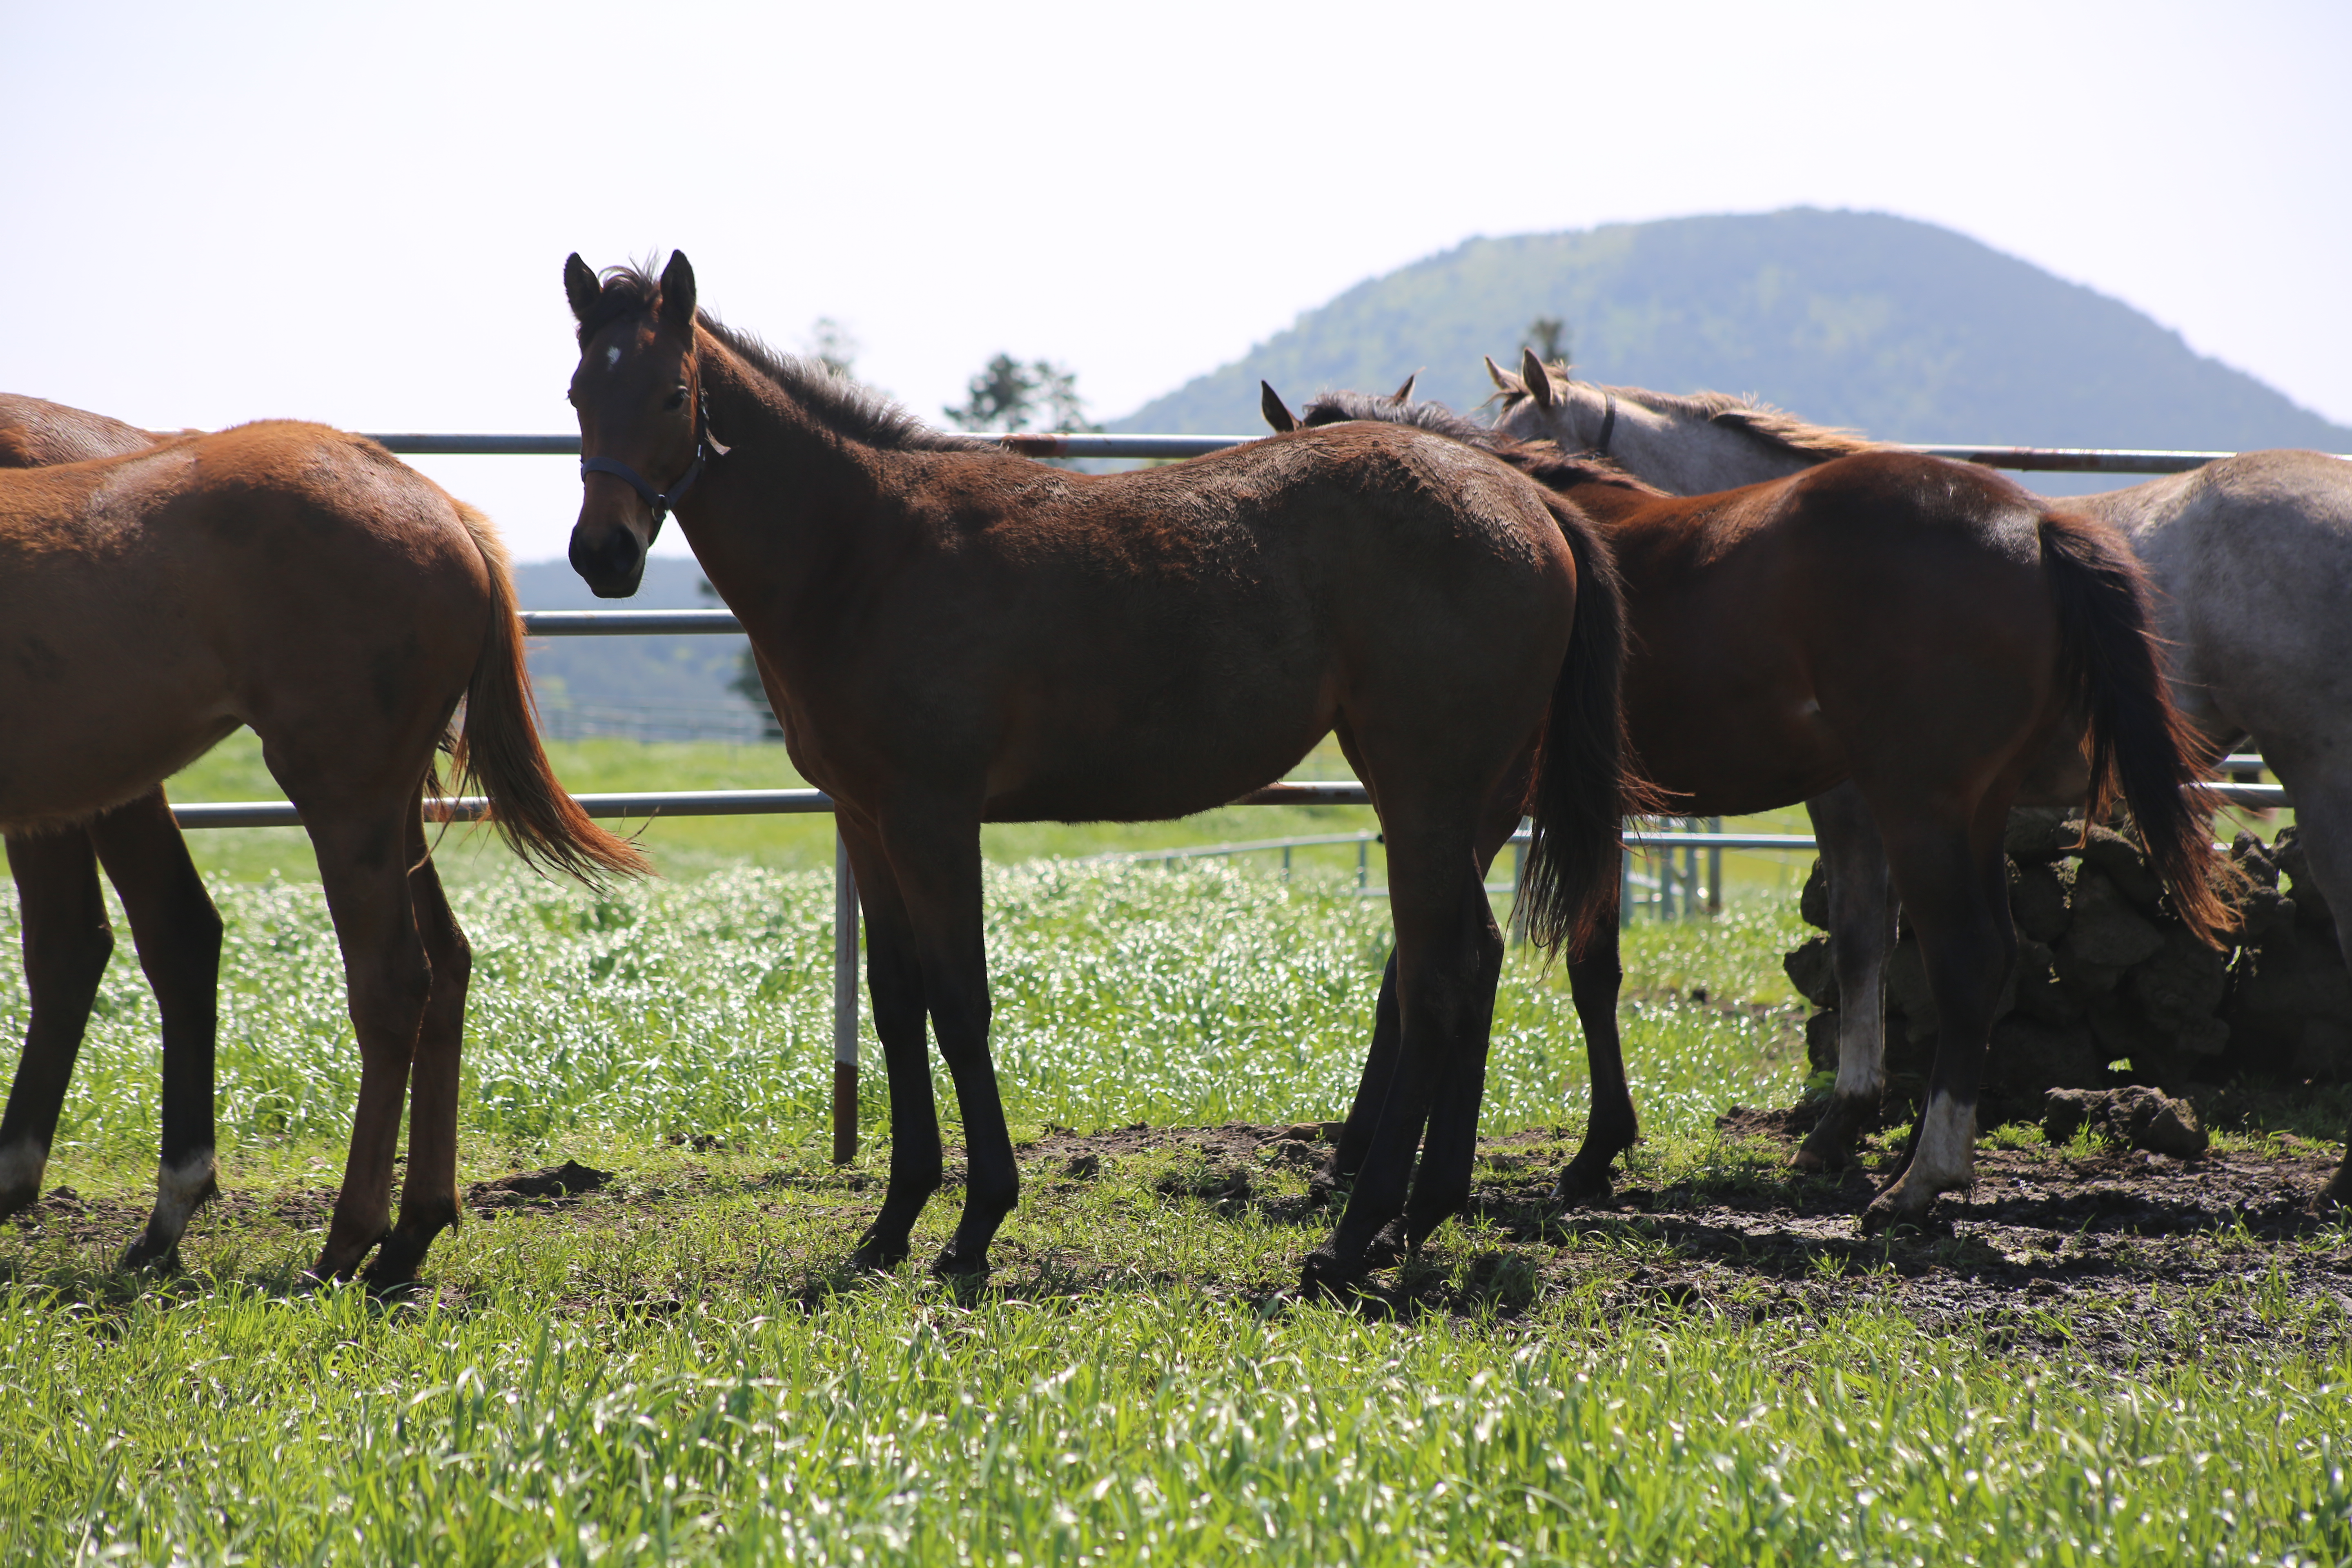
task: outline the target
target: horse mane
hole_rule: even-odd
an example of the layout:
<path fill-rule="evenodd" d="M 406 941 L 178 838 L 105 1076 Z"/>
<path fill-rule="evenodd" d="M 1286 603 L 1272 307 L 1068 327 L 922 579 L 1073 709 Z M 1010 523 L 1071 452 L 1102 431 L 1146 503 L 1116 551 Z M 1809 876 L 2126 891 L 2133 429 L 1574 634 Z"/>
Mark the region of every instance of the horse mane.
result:
<path fill-rule="evenodd" d="M 1588 384 L 1600 391 L 1669 416 L 1719 426 L 1799 457 L 1825 459 L 1879 449 L 1878 444 L 1851 429 L 1814 424 L 1748 396 L 1706 391 L 1687 395 L 1666 394 L 1635 386 Z M 1519 388 L 1503 388 L 1494 397 L 1506 413 L 1531 395 Z"/>
<path fill-rule="evenodd" d="M 1358 419 L 1407 425 L 1454 439 L 1500 458 L 1541 483 L 1556 489 L 1581 483 L 1601 483 L 1646 495 L 1662 496 L 1669 493 L 1648 484 L 1595 452 L 1569 454 L 1550 440 L 1523 441 L 1502 436 L 1437 402 L 1396 403 L 1388 398 L 1347 390 L 1321 393 L 1306 405 L 1299 419 L 1302 428 Z"/>
<path fill-rule="evenodd" d="M 820 360 L 777 352 L 751 332 L 727 326 L 709 309 L 697 309 L 697 323 L 786 395 L 817 423 L 838 437 L 874 447 L 904 451 L 969 451 L 999 449 L 994 443 L 928 426 L 892 397 L 835 373 Z M 579 323 L 579 339 L 583 345 L 616 319 L 654 311 L 659 301 L 660 284 L 646 267 L 632 264 L 607 268 L 601 276 L 603 286 L 596 309 Z"/>

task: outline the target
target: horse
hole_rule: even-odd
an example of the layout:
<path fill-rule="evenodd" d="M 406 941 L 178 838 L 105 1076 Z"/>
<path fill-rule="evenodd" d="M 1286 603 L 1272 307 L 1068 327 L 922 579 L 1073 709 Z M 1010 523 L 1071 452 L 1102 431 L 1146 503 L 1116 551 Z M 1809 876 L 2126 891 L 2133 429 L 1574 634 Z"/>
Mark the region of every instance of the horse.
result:
<path fill-rule="evenodd" d="M 663 269 L 564 268 L 580 358 L 569 390 L 582 432 L 583 497 L 569 559 L 600 596 L 627 596 L 668 511 L 746 632 L 796 769 L 830 795 L 868 923 L 868 988 L 887 1069 L 893 1142 L 883 1204 L 850 1258 L 858 1269 L 891 1268 L 908 1258 L 912 1223 L 941 1180 L 941 1147 L 925 1045 L 927 1016 L 953 1082 L 970 1153 L 964 1205 L 935 1270 L 976 1275 L 1020 1187 L 991 1057 L 979 840 L 983 821 L 1168 819 L 1248 797 L 1333 732 L 1367 785 L 1387 837 L 1402 1021 L 1395 1097 L 1377 1112 L 1362 1178 L 1334 1230 L 1301 1269 L 1308 1289 L 1338 1289 L 1417 1243 L 1467 1199 L 1501 942 L 1480 873 L 1527 809 L 1536 821 L 1520 914 L 1535 941 L 1556 945 L 1591 924 L 1611 896 L 1623 783 L 1616 699 L 1622 623 L 1606 553 L 1579 519 L 1508 465 L 1448 439 L 1398 426 L 1306 433 L 1150 470 L 1100 477 L 1054 469 L 968 437 L 937 433 L 814 362 L 777 355 L 698 308 L 693 268 L 677 252 Z"/>
<path fill-rule="evenodd" d="M 2227 457 L 2193 470 L 2063 503 L 2116 530 L 2141 562 L 2157 591 L 2157 632 L 2170 651 L 2171 696 L 2212 758 L 2252 738 L 2295 804 L 2298 832 L 2321 894 L 2336 909 L 2352 908 L 2352 622 L 2344 612 L 2352 576 L 2352 463 L 2315 451 L 2268 450 Z M 1500 401 L 1498 429 L 1601 451 L 1655 486 L 1683 495 L 1790 475 L 1834 458 L 1874 448 L 1864 438 L 1718 393 L 1683 396 L 1580 382 L 1528 355 L 1516 377 L 1487 362 Z M 1874 1113 L 1884 1088 L 1883 964 L 1895 938 L 1895 910 L 1883 853 L 1864 804 L 1843 787 L 1808 802 L 1829 876 L 1832 943 L 1841 996 L 1873 1000 L 1840 1008 L 1839 1071 L 1832 1109 L 1798 1157 L 1813 1169 L 1843 1162 L 1864 1117 Z M 2077 805 L 2083 797 L 2074 737 L 2067 736 L 2024 804 Z M 2315 1202 L 2324 1207 L 2352 1204 L 2352 1145 Z M 2338 921 L 2338 942 L 2352 966 L 2352 921 Z"/>
<path fill-rule="evenodd" d="M 412 1279 L 436 1233 L 457 1221 L 455 1116 L 469 952 L 431 862 L 420 805 L 456 709 L 465 706 L 455 774 L 488 794 L 495 824 L 527 860 L 586 878 L 647 868 L 636 850 L 597 827 L 559 787 L 537 741 L 506 552 L 487 520 L 364 437 L 282 420 L 166 437 L 37 398 L 0 398 L 0 823 L 20 900 L 31 1019 L 0 1128 L 0 1218 L 36 1203 L 79 1046 L 114 942 L 97 876 L 100 865 L 117 889 L 163 1017 L 163 1098 L 156 1203 L 124 1266 L 172 1265 L 193 1213 L 215 1193 L 214 1058 L 221 924 L 169 809 L 162 782 L 244 723 L 259 733 L 268 764 L 308 828 L 341 950 L 363 1073 L 343 1184 L 313 1273 L 350 1279 L 381 1239 L 368 1279 L 380 1288 Z M 398 1226 L 389 1226 L 392 1170 L 404 1098 L 411 1100 L 410 1155 Z"/>
<path fill-rule="evenodd" d="M 2209 811 L 2184 791 L 2197 772 L 2185 721 L 2170 707 L 2152 641 L 2147 584 L 2131 557 L 2098 525 L 2048 508 L 1986 469 L 1894 451 L 1853 456 L 1786 479 L 1692 499 L 1673 498 L 1604 461 L 1497 435 L 1440 405 L 1327 393 L 1293 423 L 1302 429 L 1362 420 L 1405 421 L 1494 453 L 1551 488 L 1598 526 L 1617 562 L 1631 617 L 1623 707 L 1633 754 L 1648 781 L 1689 816 L 1740 815 L 1795 803 L 1850 780 L 1885 836 L 1895 881 L 1913 913 L 1940 1019 L 1927 1104 L 1904 1166 L 1865 1208 L 1865 1229 L 1925 1218 L 1938 1194 L 1970 1182 L 1976 1100 L 1993 1017 L 2016 961 L 2001 845 L 2011 801 L 2074 714 L 2088 715 L 2095 792 L 2128 799 L 2187 926 L 2209 942 L 2227 917 L 2212 888 Z M 1606 1195 L 1612 1162 L 1638 1136 L 1614 1014 L 1622 972 L 1613 919 L 1569 960 L 1572 997 L 1586 1036 L 1594 1100 L 1584 1143 L 1559 1179 L 1563 1202 Z M 1391 1070 L 1386 1033 L 1377 1025 L 1357 1104 L 1380 1097 Z M 1325 1180 L 1344 1181 L 1360 1140 L 1345 1131 Z M 1288 415 L 1269 386 L 1265 409 L 1279 430 Z"/>

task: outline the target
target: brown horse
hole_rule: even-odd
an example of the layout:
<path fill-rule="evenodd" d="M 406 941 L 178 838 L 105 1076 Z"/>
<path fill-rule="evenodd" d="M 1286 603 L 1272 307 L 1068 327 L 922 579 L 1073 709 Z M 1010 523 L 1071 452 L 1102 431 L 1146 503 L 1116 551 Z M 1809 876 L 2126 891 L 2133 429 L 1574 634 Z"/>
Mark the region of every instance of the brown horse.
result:
<path fill-rule="evenodd" d="M 656 530 L 672 506 L 710 581 L 745 625 L 796 767 L 832 795 L 867 917 L 869 992 L 887 1064 L 893 1132 L 888 1189 L 856 1261 L 887 1267 L 907 1256 L 911 1225 L 941 1178 L 941 1148 L 926 1051 L 926 1015 L 955 1085 L 971 1157 L 964 1210 L 939 1268 L 976 1272 L 1019 1187 L 989 1051 L 980 846 L 982 821 L 1170 818 L 1230 802 L 1270 783 L 1334 730 L 1371 795 L 1388 838 L 1402 1022 L 1393 1096 L 1376 1112 L 1362 1177 L 1333 1237 L 1307 1263 L 1309 1286 L 1348 1280 L 1423 1237 L 1466 1198 L 1500 942 L 1479 871 L 1529 805 L 1537 824 L 1526 917 L 1538 941 L 1559 942 L 1607 907 L 1620 807 L 1617 605 L 1605 555 L 1577 520 L 1507 464 L 1417 429 L 1367 426 L 1265 441 L 1178 466 L 1100 478 L 1054 469 L 964 438 L 936 435 L 814 363 L 777 357 L 698 311 L 691 267 L 676 254 L 661 276 L 565 267 L 581 355 L 570 393 L 583 432 L 584 498 L 570 558 L 600 595 L 632 594 Z"/>
<path fill-rule="evenodd" d="M 486 789 L 500 828 L 525 857 L 577 874 L 644 869 L 636 852 L 590 823 L 553 781 L 533 730 L 505 551 L 483 519 L 369 441 L 314 426 L 278 422 L 169 438 L 38 399 L 0 398 L 0 822 L 21 901 L 32 1017 L 0 1131 L 0 1217 L 35 1201 L 77 1051 L 113 942 L 96 873 L 101 863 L 119 892 L 163 1016 L 164 1085 L 157 1204 L 126 1264 L 170 1260 L 194 1211 L 215 1189 L 213 1064 L 220 925 L 173 819 L 160 781 L 246 723 L 310 834 L 344 959 L 363 1073 L 345 1181 L 316 1271 L 347 1278 L 382 1238 L 370 1279 L 393 1284 L 412 1277 L 435 1235 L 457 1218 L 455 1171 L 458 1059 L 470 956 L 427 853 L 419 802 L 456 707 L 466 704 L 457 773 Z M 387 1233 L 393 1157 L 414 1065 L 410 1159 L 398 1227 Z"/>
<path fill-rule="evenodd" d="M 2206 941 L 2227 918 L 2212 889 L 2209 810 L 2192 792 L 2200 752 L 2165 690 L 2146 580 L 2119 540 L 1979 468 L 1895 452 L 1848 457 L 1776 482 L 1695 498 L 1671 498 L 1598 459 L 1502 437 L 1441 407 L 1342 393 L 1324 395 L 1296 422 L 1268 387 L 1265 408 L 1276 427 L 1404 421 L 1492 452 L 1539 479 L 1592 520 L 1611 546 L 1624 584 L 1631 637 L 1623 702 L 1635 757 L 1677 813 L 1733 816 L 1792 805 L 1851 779 L 1884 835 L 1904 905 L 1917 926 L 1940 1024 L 1929 1095 L 1906 1167 L 1870 1205 L 1865 1225 L 1924 1216 L 1938 1194 L 1970 1181 L 1976 1100 L 1993 1017 L 2016 961 L 2001 844 L 2011 802 L 2059 736 L 2087 721 L 2095 806 L 2119 792 L 2129 804 L 2184 921 Z M 1585 1142 L 1559 1180 L 1565 1200 L 1606 1194 L 1612 1159 L 1637 1139 L 1614 1014 L 1622 973 L 1613 921 L 1570 961 L 1572 996 L 1587 1038 L 1594 1101 Z M 1391 1072 L 1392 1028 L 1378 1026 L 1362 1087 L 1329 1175 L 1343 1179 L 1364 1143 L 1355 1121 Z"/>

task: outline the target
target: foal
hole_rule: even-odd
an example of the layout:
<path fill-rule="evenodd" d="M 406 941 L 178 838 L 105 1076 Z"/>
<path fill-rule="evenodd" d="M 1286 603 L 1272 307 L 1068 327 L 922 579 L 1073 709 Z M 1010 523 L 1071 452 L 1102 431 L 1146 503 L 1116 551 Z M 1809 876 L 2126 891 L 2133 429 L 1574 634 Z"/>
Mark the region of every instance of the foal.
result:
<path fill-rule="evenodd" d="M 0 1131 L 0 1217 L 35 1202 L 78 1048 L 113 942 L 97 877 L 100 863 L 117 888 L 163 1016 L 164 1093 L 157 1203 L 126 1265 L 168 1260 L 215 1182 L 213 1073 L 220 924 L 173 822 L 160 783 L 243 723 L 258 732 L 273 775 L 302 812 L 344 956 L 363 1073 L 346 1178 L 315 1271 L 349 1277 L 381 1238 L 372 1282 L 410 1279 L 436 1233 L 455 1219 L 457 1075 L 470 955 L 429 859 L 419 802 L 455 709 L 466 704 L 457 776 L 485 788 L 498 826 L 526 858 L 583 876 L 646 868 L 636 852 L 588 820 L 556 784 L 536 739 L 505 552 L 484 519 L 370 442 L 315 426 L 269 421 L 218 434 L 161 437 L 79 409 L 14 396 L 0 400 L 0 465 L 37 471 L 0 472 L 0 623 L 18 655 L 0 661 L 0 824 L 22 904 L 31 1021 Z M 399 1225 L 387 1234 L 392 1161 L 414 1064 L 410 1159 Z"/>
<path fill-rule="evenodd" d="M 1982 468 L 1891 452 L 1853 457 L 1788 480 L 1688 500 L 1668 497 L 1606 464 L 1496 436 L 1438 406 L 1333 393 L 1309 405 L 1303 424 L 1404 420 L 1497 453 L 1556 489 L 1603 531 L 1622 573 L 1632 637 L 1624 706 L 1634 751 L 1649 778 L 1688 815 L 1739 815 L 1795 803 L 1850 778 L 1877 819 L 1920 936 L 1941 1023 L 1928 1103 L 1908 1167 L 1869 1205 L 1867 1226 L 1923 1216 L 1938 1194 L 1970 1179 L 1975 1102 L 1993 1015 L 2016 958 L 2000 844 L 2010 805 L 2058 732 L 2088 714 L 2095 790 L 2126 796 L 2186 921 L 2208 940 L 2223 914 L 2205 879 L 2211 857 L 2206 816 L 2182 791 L 2195 772 L 2184 725 L 2168 703 L 2149 637 L 2146 587 L 2134 563 L 2104 530 L 2043 506 Z M 1584 1146 L 1559 1179 L 1564 1198 L 1606 1194 L 1610 1163 L 1636 1136 L 1614 1016 L 1622 976 L 1612 920 L 1569 963 L 1591 1067 L 1594 1104 Z M 1359 1105 L 1382 1092 L 1389 1037 L 1377 1030 Z M 1333 1161 L 1339 1176 L 1360 1143 L 1351 1126 Z M 1267 413 L 1279 428 L 1287 414 L 1268 389 Z"/>
<path fill-rule="evenodd" d="M 989 1051 L 980 847 L 982 821 L 1165 819 L 1234 801 L 1276 779 L 1333 731 L 1373 797 L 1388 841 L 1401 1029 L 1393 1094 L 1371 1110 L 1364 1175 L 1333 1236 L 1307 1263 L 1308 1286 L 1341 1284 L 1418 1241 L 1467 1198 L 1500 942 L 1480 871 L 1528 807 L 1536 819 L 1525 917 L 1538 941 L 1557 943 L 1592 923 L 1612 889 L 1621 784 L 1616 694 L 1621 623 L 1607 557 L 1575 514 L 1507 465 L 1453 441 L 1400 426 L 1303 433 L 1161 468 L 1099 478 L 1049 468 L 968 439 L 938 435 L 811 363 L 776 357 L 697 311 L 692 268 L 676 254 L 661 276 L 565 267 L 581 355 L 570 392 L 583 431 L 584 500 L 570 558 L 600 595 L 634 593 L 653 536 L 672 507 L 709 577 L 745 626 L 796 768 L 832 795 L 868 920 L 868 985 L 888 1068 L 893 1135 L 888 1189 L 856 1261 L 881 1268 L 907 1256 L 911 1225 L 941 1177 L 941 1149 L 926 1052 L 927 1016 L 954 1082 L 971 1156 L 963 1213 L 938 1267 L 976 1272 L 1019 1186 Z"/>

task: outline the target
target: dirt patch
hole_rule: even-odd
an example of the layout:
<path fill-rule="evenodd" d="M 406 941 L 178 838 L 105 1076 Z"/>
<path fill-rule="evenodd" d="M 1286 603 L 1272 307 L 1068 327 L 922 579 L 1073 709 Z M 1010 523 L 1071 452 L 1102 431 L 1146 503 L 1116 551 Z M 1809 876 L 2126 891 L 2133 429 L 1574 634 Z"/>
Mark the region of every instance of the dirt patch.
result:
<path fill-rule="evenodd" d="M 551 1205 L 601 1189 L 614 1179 L 613 1174 L 568 1160 L 563 1164 L 471 1184 L 465 1194 L 469 1206 L 480 1210 Z"/>

